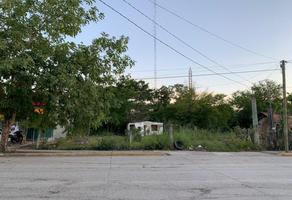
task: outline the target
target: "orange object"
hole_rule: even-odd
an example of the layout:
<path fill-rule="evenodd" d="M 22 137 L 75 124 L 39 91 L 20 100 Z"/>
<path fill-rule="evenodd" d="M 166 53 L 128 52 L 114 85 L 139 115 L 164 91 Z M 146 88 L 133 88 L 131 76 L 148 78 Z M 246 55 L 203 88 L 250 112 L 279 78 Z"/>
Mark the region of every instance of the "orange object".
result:
<path fill-rule="evenodd" d="M 42 115 L 43 113 L 44 115 L 44 109 L 42 108 L 34 108 L 34 112 Z"/>

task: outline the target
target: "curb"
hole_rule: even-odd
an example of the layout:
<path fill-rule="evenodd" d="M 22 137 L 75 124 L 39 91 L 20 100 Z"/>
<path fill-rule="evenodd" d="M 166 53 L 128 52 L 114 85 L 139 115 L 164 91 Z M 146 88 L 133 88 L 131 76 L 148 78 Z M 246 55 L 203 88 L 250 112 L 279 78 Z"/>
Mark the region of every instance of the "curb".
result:
<path fill-rule="evenodd" d="M 39 151 L 41 152 L 35 151 L 17 151 L 15 152 L 11 152 L 3 154 L 2 156 L 9 157 L 76 157 L 91 156 L 102 157 L 113 156 L 117 157 L 128 156 L 163 156 L 170 155 L 166 152 L 161 151 L 150 152 L 152 151 L 143 151 L 139 152 L 131 151 L 88 151 L 85 152 L 81 151 L 67 151 L 69 152 L 63 151 L 58 151 L 54 152 L 46 151 Z"/>

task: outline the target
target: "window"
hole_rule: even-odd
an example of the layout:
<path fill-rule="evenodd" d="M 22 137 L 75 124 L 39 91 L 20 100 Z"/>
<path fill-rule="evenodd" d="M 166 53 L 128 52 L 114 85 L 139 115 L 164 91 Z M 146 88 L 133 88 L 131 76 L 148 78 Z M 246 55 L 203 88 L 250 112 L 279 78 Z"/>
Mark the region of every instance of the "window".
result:
<path fill-rule="evenodd" d="M 151 131 L 158 131 L 158 125 L 151 125 Z"/>
<path fill-rule="evenodd" d="M 131 124 L 133 125 L 130 125 L 130 130 L 134 130 L 135 129 L 135 125 Z"/>

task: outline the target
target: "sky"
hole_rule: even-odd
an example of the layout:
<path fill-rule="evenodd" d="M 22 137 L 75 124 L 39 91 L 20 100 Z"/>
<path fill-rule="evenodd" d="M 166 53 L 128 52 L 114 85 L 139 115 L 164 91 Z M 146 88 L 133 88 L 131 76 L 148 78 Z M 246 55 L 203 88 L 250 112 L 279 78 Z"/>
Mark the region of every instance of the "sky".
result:
<path fill-rule="evenodd" d="M 174 12 L 178 15 L 211 32 L 248 49 L 271 58 L 260 56 L 233 46 L 195 27 L 168 13 L 162 9 L 156 6 L 156 22 L 188 44 L 189 48 L 156 25 L 158 39 L 174 48 L 179 54 L 157 40 L 157 77 L 174 76 L 187 76 L 190 67 L 194 76 L 192 79 L 194 87 L 199 91 L 230 94 L 235 91 L 247 89 L 254 83 L 266 79 L 271 79 L 282 84 L 282 78 L 280 67 L 280 60 L 292 60 L 292 0 L 286 0 L 161 0 L 157 0 L 158 4 Z M 96 0 L 96 7 L 105 14 L 105 18 L 101 21 L 84 26 L 80 34 L 71 40 L 89 45 L 94 38 L 99 37 L 102 31 L 117 37 L 124 35 L 129 37 L 129 41 L 127 54 L 135 61 L 135 66 L 125 72 L 137 79 L 153 78 L 144 80 L 149 83 L 150 87 L 154 87 L 154 39 L 103 4 L 98 0 Z M 121 0 L 105 0 L 105 2 L 126 16 L 138 25 L 152 34 L 154 33 L 154 24 L 138 12 Z M 126 0 L 149 17 L 154 18 L 154 6 L 151 0 Z M 188 85 L 188 77 L 177 78 L 157 79 L 157 87 L 164 85 L 183 84 Z M 195 76 L 199 74 L 221 73 L 241 71 L 262 70 L 280 69 L 279 70 L 253 73 L 237 74 L 229 74 L 224 77 L 216 75 L 208 76 Z M 292 63 L 287 63 L 286 71 L 287 85 L 287 91 L 292 93 Z M 209 58 L 209 60 L 203 57 L 192 49 L 197 50 Z M 212 72 L 208 71 L 207 66 Z"/>

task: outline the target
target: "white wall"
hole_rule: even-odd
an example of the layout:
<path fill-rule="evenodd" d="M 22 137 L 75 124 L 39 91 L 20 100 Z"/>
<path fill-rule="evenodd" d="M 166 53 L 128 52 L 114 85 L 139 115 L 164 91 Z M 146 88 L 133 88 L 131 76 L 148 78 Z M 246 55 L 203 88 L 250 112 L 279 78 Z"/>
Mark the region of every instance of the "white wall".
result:
<path fill-rule="evenodd" d="M 66 134 L 65 129 L 65 128 L 58 125 L 53 131 L 53 139 L 61 138 L 66 137 L 67 132 Z"/>

